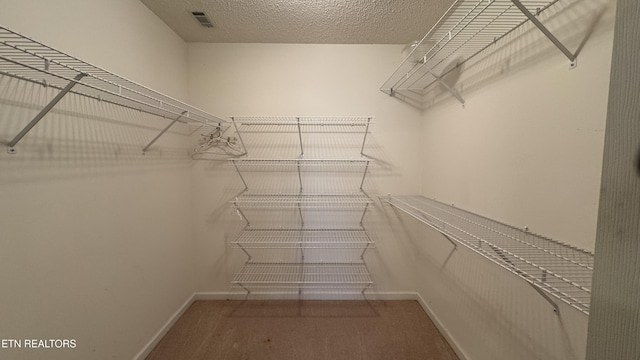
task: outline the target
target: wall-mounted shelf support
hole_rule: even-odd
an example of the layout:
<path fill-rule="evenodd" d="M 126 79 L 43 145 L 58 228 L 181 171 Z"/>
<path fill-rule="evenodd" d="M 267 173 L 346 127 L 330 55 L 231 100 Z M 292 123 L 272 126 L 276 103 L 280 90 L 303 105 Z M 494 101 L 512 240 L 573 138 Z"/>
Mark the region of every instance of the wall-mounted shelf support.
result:
<path fill-rule="evenodd" d="M 234 117 L 231 117 L 232 123 L 234 127 L 236 134 L 241 144 L 243 149 L 243 154 L 241 155 L 247 155 L 247 150 L 240 132 L 239 131 Z"/>
<path fill-rule="evenodd" d="M 304 218 L 302 211 L 302 207 L 300 202 L 298 202 L 297 207 L 298 212 L 300 217 L 301 224 L 300 227 L 303 228 L 305 223 Z"/>
<path fill-rule="evenodd" d="M 457 248 L 457 243 L 445 232 L 440 227 L 436 225 L 418 209 L 415 207 L 405 203 L 404 208 L 400 208 L 396 205 L 397 203 L 391 201 L 390 196 L 383 198 L 379 199 L 385 201 L 395 209 L 399 209 L 403 211 L 415 219 L 421 222 L 430 227 L 438 232 L 453 245 L 454 249 Z M 480 244 L 477 246 L 481 246 Z"/>
<path fill-rule="evenodd" d="M 177 122 L 184 116 L 187 115 L 187 110 L 173 120 L 153 139 L 142 149 L 143 156 L 151 146 L 163 135 Z"/>
<path fill-rule="evenodd" d="M 365 246 L 365 247 L 360 255 L 360 259 L 363 260 L 364 260 L 364 255 L 369 248 L 370 244 L 368 242 Z"/>
<path fill-rule="evenodd" d="M 237 243 L 237 247 L 243 251 L 247 256 L 248 257 L 247 261 L 251 261 L 252 260 L 252 256 L 251 255 L 242 245 L 243 244 Z"/>
<path fill-rule="evenodd" d="M 359 223 L 361 227 L 364 227 L 363 222 L 366 215 L 367 211 L 369 207 L 369 203 L 366 203 L 360 220 Z"/>
<path fill-rule="evenodd" d="M 361 148 L 360 155 L 363 156 L 364 156 L 364 149 L 367 138 L 368 133 L 369 131 L 369 127 L 371 123 L 371 117 L 367 118 L 367 121 L 364 133 L 363 142 Z"/>
<path fill-rule="evenodd" d="M 300 164 L 298 161 L 297 168 L 296 166 L 297 170 L 299 183 L 299 193 L 302 194 L 303 190 L 302 177 L 300 168 Z"/>
<path fill-rule="evenodd" d="M 75 76 L 73 80 L 66 85 L 24 128 L 8 143 L 7 150 L 8 154 L 16 154 L 15 146 L 48 112 L 50 112 L 57 103 L 76 85 L 79 80 L 80 80 L 87 75 L 83 73 L 80 73 Z M 44 67 L 48 68 L 47 62 Z"/>
<path fill-rule="evenodd" d="M 559 315 L 559 308 L 556 302 L 552 300 L 550 296 L 542 290 L 542 289 L 530 282 L 527 283 L 542 297 L 553 307 L 553 312 L 558 315 Z"/>
<path fill-rule="evenodd" d="M 250 222 L 240 207 L 237 202 L 238 198 L 239 197 L 236 197 L 234 202 L 233 203 L 235 207 L 236 211 L 236 212 L 245 222 L 245 228 L 247 228 L 250 226 Z"/>
<path fill-rule="evenodd" d="M 241 172 L 238 167 L 235 159 L 231 159 L 230 161 L 231 161 L 238 174 L 239 175 L 244 186 L 244 188 L 243 192 L 247 191 L 248 190 L 248 186 Z"/>
<path fill-rule="evenodd" d="M 298 157 L 303 158 L 304 156 L 304 151 L 302 138 L 301 131 L 300 119 L 298 116 L 296 119 L 298 132 L 299 138 L 300 152 L 300 156 Z"/>
<path fill-rule="evenodd" d="M 430 68 L 426 71 L 429 73 L 448 91 L 464 106 L 465 105 L 465 101 L 460 94 L 456 89 L 450 86 L 443 80 L 442 80 L 441 76 L 436 75 Z"/>
<path fill-rule="evenodd" d="M 577 57 L 556 37 L 538 20 L 536 16 L 529 11 L 519 0 L 511 0 L 514 5 L 546 36 L 566 57 L 570 60 L 571 64 L 570 68 L 575 68 L 577 65 Z"/>
<path fill-rule="evenodd" d="M 367 160 L 366 165 L 362 178 L 359 189 L 362 191 L 363 191 L 363 188 L 364 182 L 368 172 L 370 161 L 368 161 Z"/>
<path fill-rule="evenodd" d="M 535 280 L 528 274 L 522 271 L 516 267 L 507 254 L 500 248 L 492 244 L 488 243 L 487 244 L 498 256 L 504 263 L 511 267 L 511 271 L 519 275 L 524 278 L 531 287 L 545 300 L 550 304 L 553 308 L 554 313 L 559 315 L 559 309 L 557 304 L 539 287 L 535 285 Z M 541 277 L 542 281 L 546 281 L 546 272 L 544 269 Z M 478 246 L 481 247 L 483 242 L 481 239 Z"/>

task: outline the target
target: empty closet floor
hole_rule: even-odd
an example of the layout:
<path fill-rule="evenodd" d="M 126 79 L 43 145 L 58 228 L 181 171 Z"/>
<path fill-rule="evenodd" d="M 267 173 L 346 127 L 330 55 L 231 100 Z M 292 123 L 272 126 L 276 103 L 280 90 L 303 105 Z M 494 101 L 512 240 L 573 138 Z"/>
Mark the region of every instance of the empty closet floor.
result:
<path fill-rule="evenodd" d="M 146 359 L 268 359 L 279 360 L 294 359 L 298 360 L 315 359 L 339 360 L 344 359 L 414 359 L 453 360 L 458 358 L 426 314 L 416 301 L 257 301 L 198 301 L 194 302 Z"/>

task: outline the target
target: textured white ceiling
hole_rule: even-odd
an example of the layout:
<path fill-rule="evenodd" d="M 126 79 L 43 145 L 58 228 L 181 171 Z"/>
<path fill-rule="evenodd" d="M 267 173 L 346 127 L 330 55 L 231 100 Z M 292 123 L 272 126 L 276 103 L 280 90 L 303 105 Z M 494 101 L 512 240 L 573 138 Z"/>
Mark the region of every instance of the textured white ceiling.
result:
<path fill-rule="evenodd" d="M 363 44 L 406 44 L 421 38 L 455 0 L 140 0 L 187 42 L 288 43 Z M 214 28 L 203 28 L 191 15 L 191 11 L 204 11 L 214 23 Z"/>

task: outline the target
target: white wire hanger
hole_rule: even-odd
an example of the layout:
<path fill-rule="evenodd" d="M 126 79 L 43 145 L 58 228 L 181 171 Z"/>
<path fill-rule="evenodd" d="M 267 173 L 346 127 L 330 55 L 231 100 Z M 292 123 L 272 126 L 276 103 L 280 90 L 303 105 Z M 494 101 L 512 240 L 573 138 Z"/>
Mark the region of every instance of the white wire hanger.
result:
<path fill-rule="evenodd" d="M 239 144 L 238 137 L 224 136 L 229 127 L 223 128 L 221 124 L 219 124 L 207 133 L 201 133 L 201 137 L 199 143 L 199 145 L 194 148 L 192 154 L 192 158 L 197 159 L 209 159 L 208 155 L 219 156 L 241 156 L 247 154 Z"/>

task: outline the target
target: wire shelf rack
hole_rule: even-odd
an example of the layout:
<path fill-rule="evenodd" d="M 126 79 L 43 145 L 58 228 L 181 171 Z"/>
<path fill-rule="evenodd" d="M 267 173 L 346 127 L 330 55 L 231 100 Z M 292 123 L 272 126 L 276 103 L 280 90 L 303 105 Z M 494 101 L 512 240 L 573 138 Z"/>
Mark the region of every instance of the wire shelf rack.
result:
<path fill-rule="evenodd" d="M 373 242 L 365 230 L 361 229 L 245 229 L 233 243 L 241 248 L 248 249 L 266 249 L 271 248 L 294 249 L 361 249 L 369 247 Z"/>
<path fill-rule="evenodd" d="M 313 136 L 307 136 L 307 134 L 321 134 L 335 140 L 338 135 L 348 142 L 342 146 L 349 144 L 356 147 L 355 139 L 344 139 L 343 137 L 361 137 L 360 153 L 361 156 L 365 156 L 364 151 L 370 125 L 373 124 L 372 117 L 360 116 L 274 116 L 270 117 L 235 117 L 231 118 L 245 153 L 249 153 L 241 134 L 263 137 L 262 134 L 297 134 L 299 149 L 298 159 L 305 158 L 305 150 L 311 150 L 307 146 L 324 148 L 325 151 L 332 150 L 326 143 L 317 143 L 318 139 L 313 140 Z M 327 158 L 326 154 L 322 153 L 321 158 Z M 315 147 L 311 152 L 321 150 Z"/>
<path fill-rule="evenodd" d="M 366 159 L 229 159 L 229 162 L 239 167 L 244 167 L 256 169 L 277 168 L 297 168 L 298 166 L 308 168 L 362 168 L 373 163 L 373 161 Z"/>
<path fill-rule="evenodd" d="M 351 288 L 361 288 L 366 289 L 372 285 L 372 281 L 366 265 L 362 263 L 265 263 L 249 262 L 233 277 L 232 284 L 246 288 L 271 288 L 275 287 L 282 288 L 286 287 L 299 288 L 336 288 L 340 289 Z"/>
<path fill-rule="evenodd" d="M 290 134 L 281 144 L 285 150 L 276 155 L 229 159 L 245 188 L 230 202 L 246 225 L 232 244 L 247 255 L 247 262 L 232 280 L 232 284 L 257 295 L 256 289 L 272 292 L 312 290 L 317 292 L 334 291 L 344 293 L 359 289 L 362 293 L 373 284 L 364 261 L 364 253 L 374 245 L 364 227 L 363 220 L 373 200 L 364 192 L 363 185 L 373 161 L 367 158 L 364 151 L 372 118 L 364 116 L 305 116 L 281 116 L 277 117 L 231 117 L 232 123 L 245 153 L 249 154 L 242 134 L 249 134 L 247 144 L 261 150 L 272 145 L 261 143 L 265 133 Z M 265 262 L 272 249 L 292 262 Z M 343 158 L 343 153 L 351 149 L 359 158 Z M 246 215 L 257 216 L 258 227 Z M 285 221 L 279 229 L 271 220 Z M 360 255 L 356 263 L 351 262 L 357 251 Z"/>
<path fill-rule="evenodd" d="M 362 116 L 298 116 L 273 116 L 271 117 L 233 117 L 232 119 L 236 124 L 246 126 L 298 126 L 298 125 L 306 127 L 311 126 L 332 126 L 355 127 L 360 127 L 362 132 L 371 122 L 372 117 Z"/>
<path fill-rule="evenodd" d="M 243 194 L 230 202 L 237 207 L 242 208 L 260 208 L 285 209 L 289 208 L 308 209 L 360 209 L 373 203 L 373 199 L 363 194 L 345 195 L 263 195 Z"/>
<path fill-rule="evenodd" d="M 184 123 L 190 121 L 206 124 L 215 124 L 228 121 L 209 114 L 204 111 L 115 74 L 65 53 L 4 27 L 0 25 L 0 74 L 62 90 L 69 87 L 68 92 L 92 98 L 101 101 L 159 116 L 174 119 Z"/>
<path fill-rule="evenodd" d="M 525 280 L 558 310 L 557 306 L 546 294 L 562 301 L 585 314 L 589 315 L 594 257 L 592 253 L 494 220 L 433 200 L 420 196 L 391 196 L 381 199 L 440 232 L 455 243 L 461 244 L 487 259 Z"/>
<path fill-rule="evenodd" d="M 411 95 L 416 94 L 425 95 L 428 88 L 437 83 L 449 86 L 440 79 L 446 74 L 492 45 L 514 30 L 530 20 L 573 62 L 576 56 L 569 51 L 535 18 L 540 14 L 558 2 L 558 0 L 457 0 L 442 17 L 416 45 L 408 56 L 382 86 L 380 90 L 390 95 Z M 464 104 L 464 101 L 454 88 L 447 89 Z"/>

